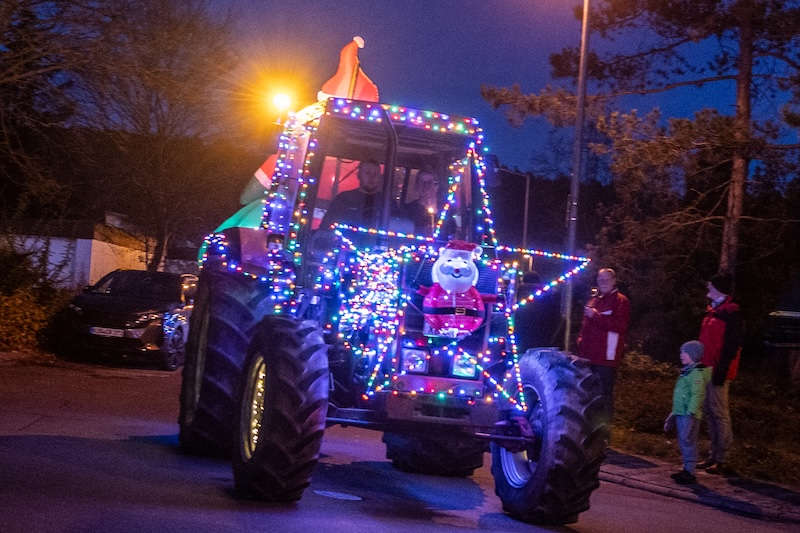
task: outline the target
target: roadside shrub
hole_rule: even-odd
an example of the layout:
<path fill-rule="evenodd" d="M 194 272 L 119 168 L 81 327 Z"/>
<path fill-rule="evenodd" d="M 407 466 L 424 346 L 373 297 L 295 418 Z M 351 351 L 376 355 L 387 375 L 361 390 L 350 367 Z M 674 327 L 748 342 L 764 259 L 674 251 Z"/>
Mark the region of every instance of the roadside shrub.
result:
<path fill-rule="evenodd" d="M 39 332 L 48 324 L 48 310 L 39 303 L 33 291 L 29 288 L 22 287 L 16 290 L 9 295 L 0 295 L 0 350 L 21 350 L 30 349 L 36 346 Z"/>
<path fill-rule="evenodd" d="M 745 370 L 731 383 L 730 396 L 731 413 L 734 435 L 734 444 L 728 461 L 740 475 L 763 480 L 800 485 L 800 454 L 797 450 L 796 440 L 800 430 L 800 392 L 781 385 L 773 378 Z M 673 389 L 679 373 L 679 365 L 658 362 L 646 355 L 636 352 L 629 352 L 619 369 L 615 390 L 615 409 L 611 440 L 612 447 L 626 452 L 674 460 L 679 465 L 680 457 L 675 436 L 668 436 L 663 433 L 663 421 L 671 410 Z M 700 449 L 702 458 L 710 447 L 704 422 L 701 429 Z"/>
<path fill-rule="evenodd" d="M 66 305 L 72 295 L 70 291 L 56 288 L 34 267 L 28 254 L 22 254 L 6 249 L 0 249 L 0 272 L 5 273 L 0 279 L 0 350 L 33 350 L 42 342 L 53 317 Z"/>

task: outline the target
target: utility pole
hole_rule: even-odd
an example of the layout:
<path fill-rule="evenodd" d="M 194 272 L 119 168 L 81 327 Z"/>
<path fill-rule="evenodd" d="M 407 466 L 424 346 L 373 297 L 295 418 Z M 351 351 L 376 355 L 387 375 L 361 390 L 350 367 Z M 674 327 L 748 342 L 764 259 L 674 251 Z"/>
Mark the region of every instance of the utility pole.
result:
<path fill-rule="evenodd" d="M 524 208 L 522 242 L 522 248 L 527 249 L 528 245 L 527 236 L 529 217 L 530 191 L 530 185 L 531 175 L 527 173 L 524 174 L 525 180 L 525 195 Z M 527 269 L 528 271 L 532 270 L 532 256 L 528 255 L 528 264 Z"/>
<path fill-rule="evenodd" d="M 584 0 L 583 7 L 580 53 L 579 69 L 577 85 L 576 103 L 577 107 L 576 113 L 575 134 L 573 150 L 573 161 L 568 204 L 568 230 L 567 251 L 568 255 L 575 255 L 575 245 L 578 210 L 579 188 L 583 165 L 583 144 L 586 85 L 587 55 L 589 32 L 589 18 L 590 0 Z M 571 276 L 566 283 L 565 294 L 562 307 L 562 314 L 565 320 L 564 345 L 565 352 L 569 349 L 570 342 L 573 286 Z"/>

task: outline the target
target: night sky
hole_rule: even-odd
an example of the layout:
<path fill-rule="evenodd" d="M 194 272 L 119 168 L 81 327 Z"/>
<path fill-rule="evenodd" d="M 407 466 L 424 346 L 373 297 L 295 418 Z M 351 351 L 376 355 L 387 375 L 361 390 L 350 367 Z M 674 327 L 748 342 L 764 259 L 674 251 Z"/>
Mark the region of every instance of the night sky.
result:
<path fill-rule="evenodd" d="M 581 26 L 571 10 L 581 2 L 565 0 L 410 0 L 396 1 L 374 0 L 293 0 L 289 1 L 229 0 L 235 12 L 244 61 L 239 70 L 242 75 L 263 84 L 287 85 L 293 87 L 301 106 L 312 102 L 319 88 L 336 70 L 339 50 L 357 34 L 365 38 L 366 46 L 359 54 L 363 70 L 379 86 L 381 101 L 479 118 L 484 127 L 490 151 L 496 154 L 502 164 L 528 170 L 533 152 L 542 149 L 549 126 L 543 119 L 528 120 L 522 128 L 514 128 L 480 96 L 480 84 L 503 86 L 519 83 L 525 92 L 538 92 L 551 81 L 548 56 L 567 46 L 578 46 Z M 680 93 L 646 101 L 632 99 L 625 103 L 646 110 L 658 104 L 670 116 L 687 116 L 709 99 L 707 90 L 685 89 Z M 715 96 L 714 101 L 724 106 L 728 93 L 733 103 L 731 88 L 726 89 L 723 97 Z M 729 107 L 719 109 L 724 113 L 731 112 Z"/>

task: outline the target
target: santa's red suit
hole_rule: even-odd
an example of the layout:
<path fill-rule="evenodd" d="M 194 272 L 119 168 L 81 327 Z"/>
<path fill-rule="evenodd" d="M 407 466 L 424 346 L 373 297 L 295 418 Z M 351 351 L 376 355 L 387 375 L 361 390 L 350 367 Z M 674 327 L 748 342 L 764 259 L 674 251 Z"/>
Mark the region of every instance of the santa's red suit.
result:
<path fill-rule="evenodd" d="M 427 323 L 435 330 L 440 331 L 454 328 L 461 332 L 471 332 L 477 329 L 483 321 L 485 312 L 484 299 L 473 285 L 467 291 L 459 293 L 447 291 L 438 284 L 434 285 L 425 291 L 425 296 L 423 300 L 423 312 Z"/>

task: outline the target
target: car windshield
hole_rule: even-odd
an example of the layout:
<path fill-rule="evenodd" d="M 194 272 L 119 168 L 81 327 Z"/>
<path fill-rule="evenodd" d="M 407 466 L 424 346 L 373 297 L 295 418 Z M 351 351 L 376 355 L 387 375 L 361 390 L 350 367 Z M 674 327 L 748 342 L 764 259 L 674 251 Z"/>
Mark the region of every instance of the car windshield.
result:
<path fill-rule="evenodd" d="M 166 300 L 175 300 L 180 298 L 180 279 L 177 275 L 161 272 L 133 271 L 116 271 L 107 275 L 91 288 L 91 292 L 133 297 L 143 299 Z"/>

